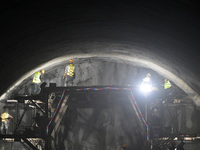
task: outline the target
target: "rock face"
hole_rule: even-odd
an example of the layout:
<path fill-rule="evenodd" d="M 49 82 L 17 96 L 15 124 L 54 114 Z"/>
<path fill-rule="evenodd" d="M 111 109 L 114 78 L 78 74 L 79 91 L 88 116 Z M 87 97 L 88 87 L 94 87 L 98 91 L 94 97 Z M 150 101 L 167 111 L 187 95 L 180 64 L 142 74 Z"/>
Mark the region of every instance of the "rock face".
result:
<path fill-rule="evenodd" d="M 140 84 L 142 83 L 142 79 L 146 76 L 147 73 L 151 73 L 153 82 L 154 82 L 155 86 L 159 86 L 163 84 L 164 78 L 152 70 L 145 68 L 138 67 L 133 64 L 122 63 L 113 61 L 109 62 L 110 61 L 102 61 L 95 58 L 91 59 L 76 59 L 74 60 L 75 70 L 75 77 L 73 86 L 133 86 L 139 89 Z M 48 68 L 45 73 L 41 78 L 42 78 L 42 82 L 46 82 L 48 87 L 50 83 L 56 83 L 57 86 L 64 86 L 65 82 L 62 78 L 67 63 L 66 63 L 53 68 Z M 12 93 L 14 94 L 25 94 L 30 95 L 33 89 L 32 84 L 31 86 L 32 82 L 33 75 L 23 81 L 21 85 L 16 88 L 15 92 Z"/>
<path fill-rule="evenodd" d="M 68 104 L 68 108 L 62 119 L 62 120 L 53 138 L 52 146 L 56 149 L 77 150 L 77 149 L 84 150 L 100 150 L 104 149 L 109 150 L 120 150 L 123 144 L 126 144 L 128 148 L 126 149 L 144 149 L 145 147 L 146 131 L 145 126 L 140 124 L 135 112 L 130 102 L 129 96 L 130 96 L 127 92 L 125 93 L 122 91 L 118 91 L 118 93 L 111 91 L 100 91 L 90 92 L 86 91 L 86 93 L 78 94 L 74 95 L 70 95 L 67 104 Z"/>

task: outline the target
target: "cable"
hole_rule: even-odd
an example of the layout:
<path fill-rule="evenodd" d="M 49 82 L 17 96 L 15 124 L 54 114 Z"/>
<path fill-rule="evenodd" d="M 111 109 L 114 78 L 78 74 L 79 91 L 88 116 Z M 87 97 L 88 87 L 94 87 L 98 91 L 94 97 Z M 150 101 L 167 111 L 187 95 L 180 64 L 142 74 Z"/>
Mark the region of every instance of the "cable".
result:
<path fill-rule="evenodd" d="M 61 102 L 62 102 L 65 92 L 65 89 L 62 94 L 61 98 L 58 104 L 56 109 L 53 114 L 50 121 L 47 126 L 46 134 L 48 135 L 48 129 L 51 123 L 54 118 L 54 117 L 57 112 Z"/>
<path fill-rule="evenodd" d="M 132 98 L 135 104 L 139 114 L 140 114 L 140 116 L 142 120 L 146 126 L 147 130 L 147 139 L 149 142 L 149 128 L 147 123 L 144 118 L 138 105 L 131 90 L 130 91 L 130 92 L 132 96 Z"/>

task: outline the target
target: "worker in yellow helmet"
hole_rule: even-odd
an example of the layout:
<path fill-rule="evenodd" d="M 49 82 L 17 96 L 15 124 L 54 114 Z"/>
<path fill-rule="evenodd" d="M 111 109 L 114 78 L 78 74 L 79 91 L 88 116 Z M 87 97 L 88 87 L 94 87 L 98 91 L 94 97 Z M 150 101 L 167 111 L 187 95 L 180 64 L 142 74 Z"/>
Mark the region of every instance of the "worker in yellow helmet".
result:
<path fill-rule="evenodd" d="M 164 89 L 167 89 L 171 87 L 172 86 L 169 80 L 167 79 L 163 80 L 165 81 L 164 84 Z"/>
<path fill-rule="evenodd" d="M 143 80 L 143 82 L 147 82 L 150 83 L 151 81 L 151 74 L 149 72 Z"/>
<path fill-rule="evenodd" d="M 33 94 L 36 95 L 34 94 L 38 94 L 39 90 L 38 90 L 40 86 L 41 82 L 41 75 L 45 73 L 45 69 L 44 71 L 43 69 L 39 71 L 34 74 L 33 81 L 32 81 L 34 85 L 34 90 Z"/>
<path fill-rule="evenodd" d="M 151 81 L 151 75 L 152 74 L 148 73 L 145 78 L 144 78 L 142 82 L 141 89 L 143 92 L 147 94 L 147 93 L 152 92 L 153 89 Z"/>
<path fill-rule="evenodd" d="M 65 86 L 72 86 L 73 85 L 73 81 L 75 78 L 75 74 L 74 70 L 75 72 L 75 67 L 73 63 L 73 59 L 70 59 L 69 62 L 70 63 L 66 66 L 65 71 L 63 77 L 64 80 L 65 78 Z"/>
<path fill-rule="evenodd" d="M 14 118 L 9 114 L 8 113 L 6 110 L 1 116 L 1 123 L 2 121 L 1 126 L 1 133 L 4 133 L 4 129 L 6 132 L 7 135 L 8 133 L 8 124 L 11 118 L 12 119 Z"/>
<path fill-rule="evenodd" d="M 172 86 L 171 82 L 167 79 L 164 80 L 164 84 L 163 87 L 164 85 L 163 94 L 164 98 L 166 99 L 170 98 L 173 92 L 173 88 L 171 88 Z"/>

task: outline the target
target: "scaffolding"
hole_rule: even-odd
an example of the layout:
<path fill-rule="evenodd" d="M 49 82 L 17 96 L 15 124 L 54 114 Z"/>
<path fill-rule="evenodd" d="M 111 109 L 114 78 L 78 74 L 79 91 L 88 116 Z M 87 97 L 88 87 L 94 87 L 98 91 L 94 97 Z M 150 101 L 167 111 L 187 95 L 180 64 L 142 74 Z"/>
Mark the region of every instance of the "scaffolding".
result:
<path fill-rule="evenodd" d="M 156 150 L 156 148 L 160 150 L 166 150 L 173 140 L 178 140 L 183 137 L 177 129 L 181 127 L 173 120 L 180 118 L 180 112 L 177 111 L 174 116 L 170 112 L 169 105 L 166 103 L 165 105 L 169 112 L 169 116 L 168 124 L 173 124 L 173 133 L 171 130 L 167 131 L 170 134 L 159 134 L 155 136 L 153 132 L 154 127 L 157 132 L 163 127 L 151 125 L 152 118 L 151 114 L 144 118 L 142 114 L 150 113 L 151 101 L 149 102 L 148 107 L 144 107 L 145 111 L 141 111 L 135 99 L 133 92 L 133 87 L 104 87 L 100 86 L 96 87 L 56 87 L 56 84 L 50 84 L 50 87 L 46 87 L 42 90 L 40 94 L 36 95 L 29 96 L 25 95 L 17 96 L 12 100 L 8 100 L 9 103 L 16 103 L 16 112 L 17 120 L 14 128 L 12 134 L 0 134 L 0 138 L 8 142 L 13 142 L 17 141 L 21 142 L 26 149 L 41 150 L 49 150 L 53 148 L 52 143 L 52 139 L 57 131 L 59 133 L 61 121 L 68 108 L 68 99 L 71 94 L 77 95 L 81 93 L 85 93 L 85 96 L 88 101 L 91 101 L 91 92 L 100 91 L 107 91 L 108 93 L 106 93 L 108 101 L 110 100 L 110 96 L 109 91 L 126 91 L 126 95 L 128 92 L 128 98 L 137 117 L 139 124 L 139 129 L 146 137 L 147 144 L 146 149 L 151 149 Z M 30 117 L 34 119 L 31 126 L 24 126 L 22 122 L 25 116 L 29 109 L 33 109 L 34 111 L 33 115 Z M 188 139 L 199 140 L 199 135 L 187 135 Z M 19 114 L 19 104 L 23 104 L 23 111 Z M 178 106 L 178 100 L 175 105 L 177 110 Z M 186 122 L 182 116 L 182 123 Z M 37 114 L 41 114 L 38 117 Z M 184 107 L 181 108 L 184 109 Z"/>
<path fill-rule="evenodd" d="M 158 108 L 161 110 L 158 116 L 156 121 L 154 116 L 149 117 L 149 122 L 151 130 L 150 129 L 151 143 L 151 149 L 154 150 L 166 150 L 170 147 L 173 142 L 179 143 L 181 140 L 188 141 L 198 141 L 200 138 L 198 133 L 196 134 L 185 132 L 186 128 L 186 105 L 187 107 L 189 103 L 188 101 L 190 100 L 184 100 L 183 95 L 185 96 L 181 90 L 177 87 L 173 89 L 172 89 L 171 93 L 168 93 L 168 95 L 164 94 L 155 102 L 155 101 L 151 103 L 151 113 L 153 112 L 153 108 Z"/>
<path fill-rule="evenodd" d="M 147 132 L 145 128 L 145 125 L 140 114 L 136 104 L 133 99 L 133 94 L 130 93 L 130 87 L 72 87 L 56 87 L 56 84 L 50 84 L 50 87 L 45 87 L 40 94 L 36 95 L 29 96 L 25 95 L 19 96 L 21 95 L 15 97 L 14 100 L 9 100 L 9 102 L 17 102 L 16 108 L 17 118 L 17 122 L 13 130 L 12 134 L 0 134 L 0 138 L 6 141 L 10 140 L 14 142 L 17 141 L 21 142 L 26 149 L 41 150 L 50 150 L 52 147 L 52 138 L 56 135 L 54 134 L 60 130 L 59 126 L 64 115 L 68 108 L 67 102 L 70 94 L 76 94 L 84 92 L 89 102 L 91 99 L 89 91 L 101 91 L 99 90 L 105 91 L 116 90 L 129 91 L 129 99 L 139 121 L 139 130 L 143 133 Z M 35 112 L 33 117 L 35 121 L 33 122 L 32 126 L 27 127 L 22 125 L 22 121 L 25 115 L 30 108 L 34 108 Z M 23 111 L 19 117 L 18 110 L 18 104 L 24 104 Z M 38 117 L 35 113 L 38 113 L 42 115 L 40 119 L 42 119 L 42 125 L 37 121 Z M 109 93 L 107 98 L 109 100 Z M 57 103 L 54 104 L 55 100 Z"/>

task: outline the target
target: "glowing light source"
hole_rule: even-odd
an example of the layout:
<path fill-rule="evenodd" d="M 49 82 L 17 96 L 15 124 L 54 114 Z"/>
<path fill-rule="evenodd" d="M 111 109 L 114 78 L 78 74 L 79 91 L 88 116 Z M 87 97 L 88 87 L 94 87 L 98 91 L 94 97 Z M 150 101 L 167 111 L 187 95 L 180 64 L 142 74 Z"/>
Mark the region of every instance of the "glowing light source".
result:
<path fill-rule="evenodd" d="M 146 84 L 141 84 L 140 89 L 143 93 L 148 93 L 152 92 L 153 87 L 152 86 L 150 83 L 144 83 Z"/>

